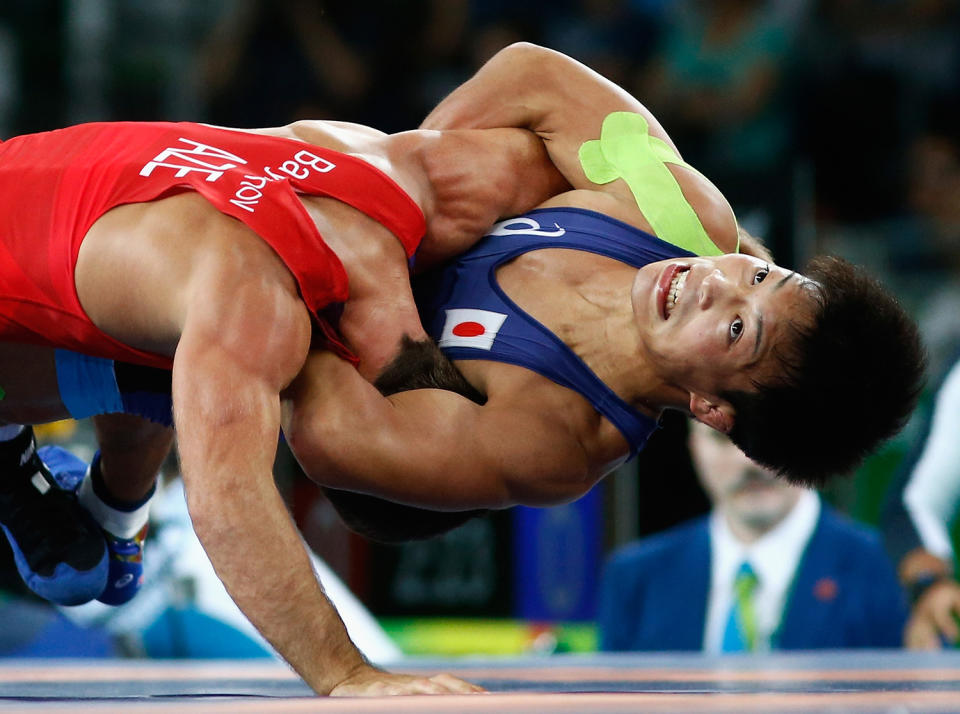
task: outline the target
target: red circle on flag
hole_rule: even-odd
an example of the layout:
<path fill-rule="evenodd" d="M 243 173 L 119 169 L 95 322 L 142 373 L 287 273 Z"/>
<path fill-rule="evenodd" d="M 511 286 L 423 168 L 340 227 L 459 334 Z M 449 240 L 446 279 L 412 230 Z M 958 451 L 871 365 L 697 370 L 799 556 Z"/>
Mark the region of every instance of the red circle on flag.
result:
<path fill-rule="evenodd" d="M 455 336 L 462 337 L 474 337 L 482 335 L 486 331 L 484 326 L 478 322 L 470 321 L 466 321 L 458 324 L 453 327 L 452 332 Z"/>

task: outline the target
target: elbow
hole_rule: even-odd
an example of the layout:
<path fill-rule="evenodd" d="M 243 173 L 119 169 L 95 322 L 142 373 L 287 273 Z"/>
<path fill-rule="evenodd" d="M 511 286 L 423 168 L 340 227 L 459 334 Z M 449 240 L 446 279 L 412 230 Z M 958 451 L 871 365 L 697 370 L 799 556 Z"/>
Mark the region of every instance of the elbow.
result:
<path fill-rule="evenodd" d="M 319 485 L 332 486 L 337 486 L 339 481 L 335 477 L 336 472 L 335 465 L 324 445 L 332 442 L 334 434 L 326 435 L 322 419 L 307 418 L 294 423 L 284 431 L 284 436 L 292 453 L 307 477 Z"/>
<path fill-rule="evenodd" d="M 532 480 L 528 478 L 521 480 L 506 480 L 504 488 L 503 505 L 493 506 L 499 508 L 510 506 L 521 505 L 533 507 L 551 507 L 563 505 L 570 503 L 585 495 L 596 482 L 595 478 L 540 478 Z"/>
<path fill-rule="evenodd" d="M 522 41 L 513 43 L 502 49 L 491 59 L 491 63 L 502 64 L 517 83 L 524 84 L 529 92 L 534 90 L 541 92 L 549 88 L 549 84 L 557 82 L 559 72 L 568 58 L 558 52 L 529 42 Z M 549 83 L 545 88 L 544 83 Z"/>

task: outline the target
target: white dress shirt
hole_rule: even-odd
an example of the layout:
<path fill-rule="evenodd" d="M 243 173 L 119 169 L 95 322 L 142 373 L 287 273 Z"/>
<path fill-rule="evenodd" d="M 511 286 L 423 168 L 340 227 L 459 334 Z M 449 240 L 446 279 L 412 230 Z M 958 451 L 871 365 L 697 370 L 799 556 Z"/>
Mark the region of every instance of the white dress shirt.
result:
<path fill-rule="evenodd" d="M 949 527 L 960 503 L 960 441 L 957 437 L 960 420 L 960 361 L 950 371 L 938 393 L 929 435 L 903 494 L 903 501 L 926 550 L 945 561 L 954 562 Z"/>
<path fill-rule="evenodd" d="M 716 508 L 711 514 L 709 526 L 711 545 L 711 580 L 706 613 L 703 646 L 705 653 L 721 653 L 724 632 L 733 600 L 733 585 L 737 572 L 744 560 L 748 560 L 758 579 L 754 600 L 757 623 L 757 651 L 769 650 L 771 636 L 779 627 L 784 609 L 799 563 L 818 520 L 821 506 L 818 495 L 812 491 L 805 491 L 783 521 L 752 544 L 743 544 L 733 535 L 724 516 Z"/>

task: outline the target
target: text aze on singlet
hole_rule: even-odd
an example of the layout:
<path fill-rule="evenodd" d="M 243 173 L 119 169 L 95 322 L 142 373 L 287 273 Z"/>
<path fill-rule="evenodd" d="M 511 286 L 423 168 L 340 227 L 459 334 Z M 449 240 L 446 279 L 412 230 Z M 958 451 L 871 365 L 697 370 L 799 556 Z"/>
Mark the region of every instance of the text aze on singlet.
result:
<path fill-rule="evenodd" d="M 357 158 L 299 141 L 189 123 L 120 123 L 82 124 L 51 132 L 16 137 L 0 144 L 0 339 L 49 345 L 119 360 L 170 368 L 171 359 L 127 346 L 100 331 L 84 313 L 75 290 L 74 273 L 79 247 L 93 223 L 112 208 L 124 204 L 150 201 L 191 190 L 200 193 L 218 210 L 243 222 L 273 248 L 297 280 L 302 298 L 328 340 L 341 355 L 351 357 L 320 310 L 348 299 L 347 276 L 339 259 L 324 242 L 297 195 L 326 196 L 344 202 L 384 225 L 400 240 L 410 258 L 426 230 L 424 216 L 414 201 L 386 174 Z"/>

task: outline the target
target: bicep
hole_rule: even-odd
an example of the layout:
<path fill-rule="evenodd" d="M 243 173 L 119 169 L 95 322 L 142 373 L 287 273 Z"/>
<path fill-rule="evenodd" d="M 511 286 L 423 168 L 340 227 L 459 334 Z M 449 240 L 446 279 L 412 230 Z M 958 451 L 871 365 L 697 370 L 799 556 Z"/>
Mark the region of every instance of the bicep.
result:
<path fill-rule="evenodd" d="M 585 65 L 559 52 L 527 43 L 516 43 L 500 51 L 469 80 L 440 103 L 422 124 L 422 128 L 437 129 L 517 127 L 530 129 L 544 139 L 552 161 L 575 188 L 587 186 L 576 154 L 584 141 L 598 138 L 603 119 L 613 111 L 640 112 L 648 121 L 651 133 L 673 145 L 655 117 L 633 96 Z"/>
<path fill-rule="evenodd" d="M 243 474 L 259 477 L 270 474 L 280 420 L 280 391 L 296 374 L 307 351 L 311 326 L 304 306 L 291 291 L 238 282 L 229 292 L 213 281 L 196 294 L 196 304 L 189 312 L 174 356 L 172 387 L 174 414 L 185 479 L 193 480 L 201 473 L 207 489 L 219 486 L 219 478 L 232 483 Z"/>
<path fill-rule="evenodd" d="M 587 460 L 577 441 L 562 424 L 552 422 L 550 417 L 488 402 L 482 406 L 449 391 L 422 388 L 384 397 L 349 366 L 328 355 L 311 355 L 309 373 L 301 376 L 284 402 L 284 430 L 291 447 L 307 474 L 322 485 L 366 493 L 410 505 L 448 509 L 509 506 L 518 502 L 545 503 L 571 499 L 587 488 Z"/>
<path fill-rule="evenodd" d="M 494 399 L 481 406 L 450 392 L 438 390 L 416 390 L 391 396 L 396 434 L 409 443 L 408 454 L 415 480 L 417 472 L 435 474 L 438 492 L 447 492 L 440 498 L 454 500 L 472 495 L 463 505 L 473 507 L 501 507 L 519 504 L 548 505 L 569 501 L 582 494 L 591 484 L 589 461 L 580 443 L 563 420 L 550 415 L 549 410 L 531 409 L 512 403 L 500 404 Z M 432 493 L 433 486 L 423 494 Z"/>

